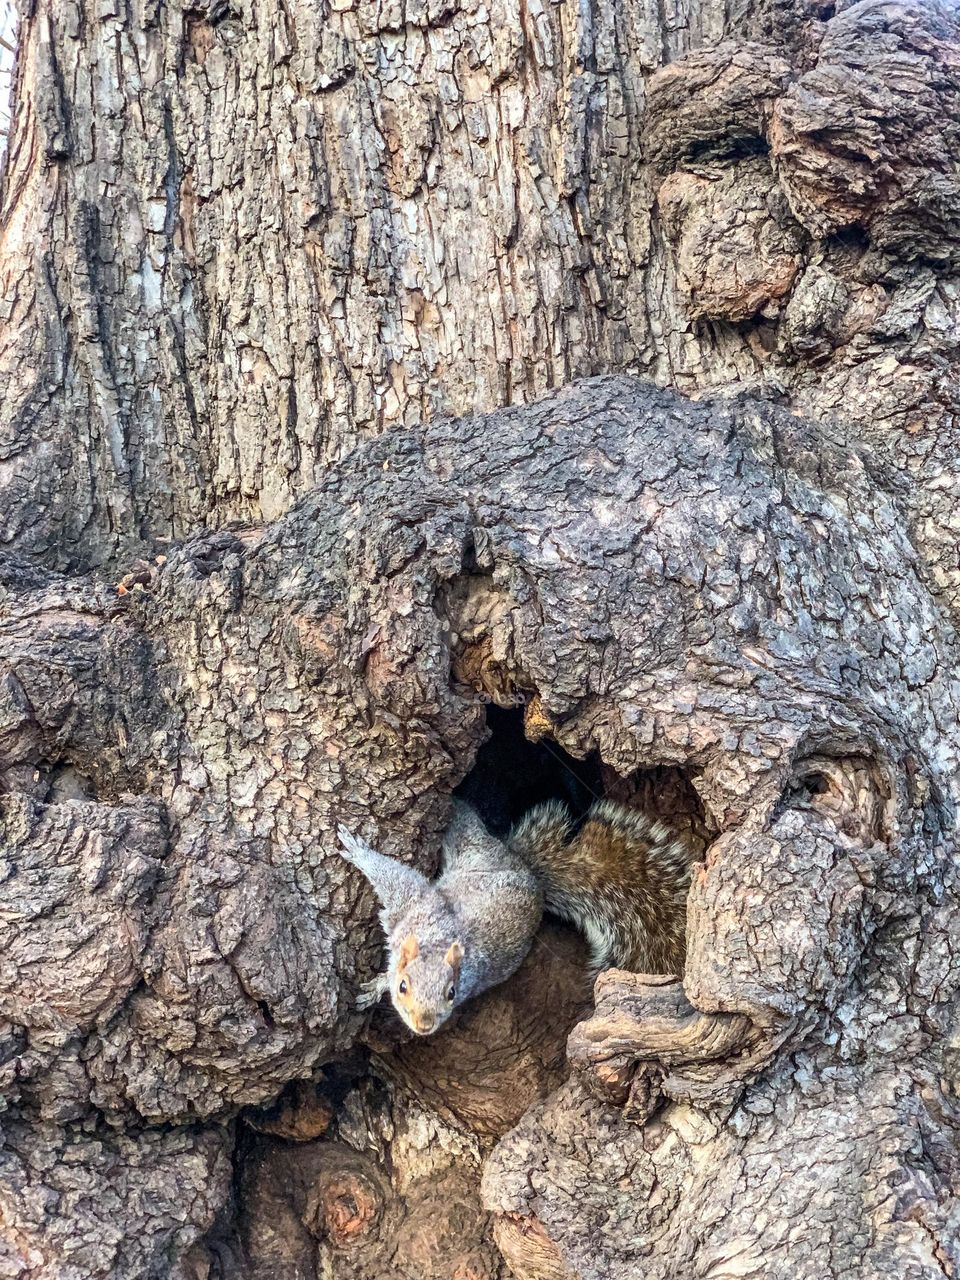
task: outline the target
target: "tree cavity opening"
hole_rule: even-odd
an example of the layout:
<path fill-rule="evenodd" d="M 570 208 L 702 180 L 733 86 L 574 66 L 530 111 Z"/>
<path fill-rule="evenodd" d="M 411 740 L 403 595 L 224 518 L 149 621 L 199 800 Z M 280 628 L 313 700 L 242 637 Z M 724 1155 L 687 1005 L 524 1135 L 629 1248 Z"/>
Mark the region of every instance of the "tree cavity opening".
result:
<path fill-rule="evenodd" d="M 561 800 L 569 808 L 576 822 L 581 821 L 593 803 L 604 797 L 603 771 L 599 753 L 593 752 L 580 760 L 546 737 L 534 742 L 525 735 L 523 708 L 505 709 L 492 704 L 487 709 L 488 740 L 479 748 L 474 766 L 455 790 L 455 794 L 469 803 L 478 813 L 491 833 L 502 838 L 528 810 L 548 800 Z"/>
<path fill-rule="evenodd" d="M 487 709 L 488 738 L 478 750 L 474 766 L 454 791 L 477 811 L 491 833 L 501 838 L 532 808 L 552 799 L 565 803 L 578 827 L 593 804 L 607 798 L 663 822 L 701 853 L 714 835 L 688 770 L 677 764 L 664 764 L 637 769 L 625 777 L 603 762 L 597 750 L 577 758 L 547 735 L 532 741 L 525 732 L 523 707 L 503 708 L 491 703 Z"/>

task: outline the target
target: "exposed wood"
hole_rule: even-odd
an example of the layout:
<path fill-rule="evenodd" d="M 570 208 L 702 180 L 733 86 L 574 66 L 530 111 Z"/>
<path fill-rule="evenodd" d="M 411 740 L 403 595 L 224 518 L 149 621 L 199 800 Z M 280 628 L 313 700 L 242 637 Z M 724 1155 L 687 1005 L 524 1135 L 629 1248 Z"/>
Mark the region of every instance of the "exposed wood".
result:
<path fill-rule="evenodd" d="M 719 1093 L 728 1085 L 732 1069 L 738 1064 L 744 1075 L 755 1074 L 766 1059 L 745 1052 L 758 1038 L 750 1019 L 739 1015 L 701 1013 L 689 1004 L 678 979 L 610 970 L 597 979 L 595 1013 L 573 1030 L 568 1044 L 569 1062 L 585 1076 L 585 1083 L 611 1102 L 629 1103 L 630 1118 L 646 1121 L 664 1096 L 677 1098 L 676 1090 L 684 1088 L 680 1080 L 664 1079 L 665 1070 L 719 1062 Z M 696 1100 L 705 1100 L 701 1090 Z M 696 1073 L 703 1082 L 705 1072 Z"/>

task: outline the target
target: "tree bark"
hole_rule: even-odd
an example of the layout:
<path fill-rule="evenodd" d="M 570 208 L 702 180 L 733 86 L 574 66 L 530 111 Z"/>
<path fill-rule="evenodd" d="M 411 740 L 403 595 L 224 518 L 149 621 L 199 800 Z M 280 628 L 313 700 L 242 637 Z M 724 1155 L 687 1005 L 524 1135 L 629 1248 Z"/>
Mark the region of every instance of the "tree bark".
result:
<path fill-rule="evenodd" d="M 558 4 L 108 5 L 35 0 L 22 9 L 13 129 L 2 183 L 0 429 L 0 1275 L 32 1280 L 346 1278 L 950 1276 L 958 1266 L 956 852 L 959 573 L 955 363 L 960 342 L 960 23 L 949 4 L 689 1 L 674 8 Z M 500 831 L 525 803 L 573 786 L 649 807 L 685 830 L 704 853 L 690 894 L 684 975 L 602 974 L 592 1004 L 578 938 L 549 923 L 525 967 L 434 1039 L 409 1044 L 385 1008 L 364 1019 L 354 996 L 381 961 L 374 902 L 334 850 L 338 822 L 429 872 L 459 784 Z"/>

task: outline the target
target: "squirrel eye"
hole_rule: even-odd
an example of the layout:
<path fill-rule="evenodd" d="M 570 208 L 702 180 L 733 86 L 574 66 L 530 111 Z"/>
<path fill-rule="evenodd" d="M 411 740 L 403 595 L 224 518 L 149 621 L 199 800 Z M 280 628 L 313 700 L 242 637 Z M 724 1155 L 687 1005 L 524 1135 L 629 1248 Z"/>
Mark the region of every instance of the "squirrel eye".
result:
<path fill-rule="evenodd" d="M 456 994 L 456 990 L 455 986 L 451 984 L 448 988 L 446 994 L 447 1000 L 452 1003 L 454 999 Z"/>
<path fill-rule="evenodd" d="M 408 989 L 408 985 L 406 979 L 402 979 L 399 984 L 398 990 L 401 995 L 405 995 Z"/>

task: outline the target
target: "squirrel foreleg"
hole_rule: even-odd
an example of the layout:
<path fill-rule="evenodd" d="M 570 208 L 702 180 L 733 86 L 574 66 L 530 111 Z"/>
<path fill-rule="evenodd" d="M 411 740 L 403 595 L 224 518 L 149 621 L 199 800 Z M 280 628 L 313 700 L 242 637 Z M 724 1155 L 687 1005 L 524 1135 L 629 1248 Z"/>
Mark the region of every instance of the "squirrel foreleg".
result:
<path fill-rule="evenodd" d="M 389 989 L 389 977 L 388 973 L 382 973 L 367 981 L 362 984 L 356 1002 L 356 1009 L 361 1010 L 366 1010 L 374 1007 Z"/>
<path fill-rule="evenodd" d="M 396 922 L 414 899 L 430 883 L 419 871 L 375 850 L 344 827 L 339 826 L 338 836 L 343 847 L 341 855 L 364 875 L 373 889 L 381 905 L 381 922 L 386 933 L 390 934 Z"/>

